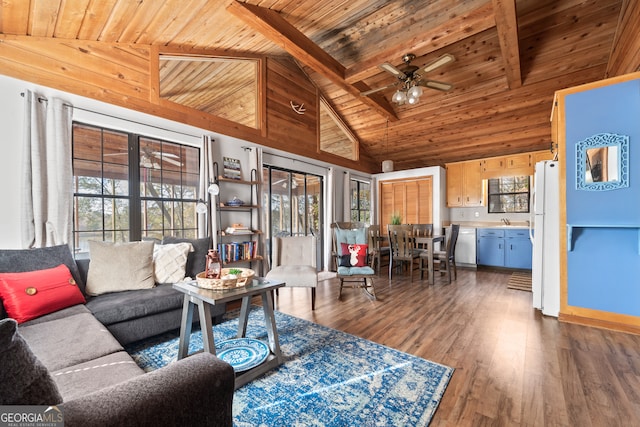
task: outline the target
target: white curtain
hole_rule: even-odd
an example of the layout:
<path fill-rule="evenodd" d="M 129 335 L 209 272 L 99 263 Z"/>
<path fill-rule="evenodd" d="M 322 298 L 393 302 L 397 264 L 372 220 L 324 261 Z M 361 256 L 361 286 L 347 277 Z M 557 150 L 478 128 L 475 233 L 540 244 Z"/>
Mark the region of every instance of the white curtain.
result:
<path fill-rule="evenodd" d="M 342 221 L 349 222 L 351 221 L 351 179 L 351 175 L 349 171 L 345 171 L 343 175 L 343 217 Z"/>
<path fill-rule="evenodd" d="M 42 95 L 29 91 L 25 91 L 25 130 L 23 158 L 22 202 L 22 246 L 26 248 L 43 247 L 70 243 L 72 239 L 73 199 L 72 145 L 71 136 L 72 108 L 56 98 L 47 101 Z"/>
<path fill-rule="evenodd" d="M 203 135 L 202 140 L 202 144 L 200 154 L 200 183 L 198 197 L 207 204 L 208 210 L 206 215 L 200 215 L 198 221 L 198 231 L 199 237 L 209 236 L 212 240 L 213 248 L 217 248 L 217 235 L 216 196 L 212 195 L 208 193 L 208 188 L 211 183 L 215 182 L 216 178 L 213 168 L 213 149 L 212 144 L 213 140 L 208 135 Z"/>

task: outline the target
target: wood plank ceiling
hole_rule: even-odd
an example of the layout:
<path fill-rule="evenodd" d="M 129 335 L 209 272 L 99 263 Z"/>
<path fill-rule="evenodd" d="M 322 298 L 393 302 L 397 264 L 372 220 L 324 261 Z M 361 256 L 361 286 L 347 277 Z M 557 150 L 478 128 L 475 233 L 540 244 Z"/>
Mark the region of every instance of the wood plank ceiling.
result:
<path fill-rule="evenodd" d="M 200 49 L 235 54 L 293 56 L 360 142 L 360 150 L 379 163 L 386 158 L 394 161 L 396 170 L 550 148 L 550 115 L 554 91 L 637 70 L 640 65 L 640 6 L 636 0 L 395 0 L 324 0 L 320 2 L 292 0 L 249 0 L 245 2 L 196 0 L 143 1 L 139 0 L 5 0 L 1 5 L 0 33 L 14 35 L 165 46 L 180 49 Z M 404 53 L 415 53 L 414 65 L 423 65 L 445 53 L 453 54 L 457 60 L 429 74 L 427 78 L 453 83 L 454 89 L 446 93 L 427 89 L 418 104 L 399 106 L 391 102 L 393 88 L 362 98 L 358 92 L 391 84 L 395 78 L 377 67 L 385 61 L 400 67 Z M 284 140 L 281 149 L 288 150 Z"/>

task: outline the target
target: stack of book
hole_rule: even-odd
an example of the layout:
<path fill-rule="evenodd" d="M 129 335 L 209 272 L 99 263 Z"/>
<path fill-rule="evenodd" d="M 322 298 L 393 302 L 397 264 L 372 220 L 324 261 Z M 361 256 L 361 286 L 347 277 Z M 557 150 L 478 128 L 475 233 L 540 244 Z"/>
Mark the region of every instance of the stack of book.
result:
<path fill-rule="evenodd" d="M 218 243 L 218 251 L 223 262 L 226 263 L 255 259 L 257 255 L 257 242 L 253 241 L 244 241 L 246 242 Z"/>
<path fill-rule="evenodd" d="M 239 235 L 242 234 L 252 234 L 252 230 L 242 224 L 238 224 L 236 223 L 231 226 L 226 228 L 225 233 L 230 235 L 233 234 Z"/>

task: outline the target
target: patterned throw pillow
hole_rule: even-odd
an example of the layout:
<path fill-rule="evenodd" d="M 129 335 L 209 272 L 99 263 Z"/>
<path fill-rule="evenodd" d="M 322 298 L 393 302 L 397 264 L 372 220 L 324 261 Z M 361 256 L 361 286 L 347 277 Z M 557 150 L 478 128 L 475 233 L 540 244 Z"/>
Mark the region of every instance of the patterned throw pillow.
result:
<path fill-rule="evenodd" d="M 345 243 L 341 243 L 341 250 L 343 255 L 340 258 L 340 266 L 353 267 L 363 267 L 367 265 L 367 254 L 368 246 L 367 244 Z"/>
<path fill-rule="evenodd" d="M 184 280 L 186 275 L 185 271 L 187 262 L 188 254 L 194 250 L 191 243 L 176 243 L 174 244 L 166 244 L 162 245 L 156 244 L 153 251 L 154 273 L 154 278 L 155 282 L 160 284 L 180 282 Z"/>
<path fill-rule="evenodd" d="M 208 251 L 212 246 L 212 239 L 209 237 L 193 239 L 169 236 L 165 236 L 162 240 L 162 244 L 187 243 L 191 243 L 193 247 L 194 251 L 189 253 L 187 260 L 185 275 L 194 279 L 198 273 L 205 271 L 206 265 L 206 259 Z"/>
<path fill-rule="evenodd" d="M 85 299 L 70 271 L 66 265 L 62 264 L 57 267 L 27 272 L 9 273 L 0 273 L 0 297 L 8 315 L 19 323 L 23 323 L 38 317 L 78 304 L 85 304 Z"/>

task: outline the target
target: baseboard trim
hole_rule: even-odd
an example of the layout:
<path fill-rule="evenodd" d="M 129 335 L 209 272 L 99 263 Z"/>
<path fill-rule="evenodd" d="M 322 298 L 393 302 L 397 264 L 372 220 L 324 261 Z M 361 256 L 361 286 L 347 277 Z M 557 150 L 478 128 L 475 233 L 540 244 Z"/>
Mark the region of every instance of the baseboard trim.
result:
<path fill-rule="evenodd" d="M 559 317 L 559 321 L 604 329 L 633 334 L 640 335 L 640 326 L 636 326 L 628 324 L 585 317 L 560 313 Z"/>

